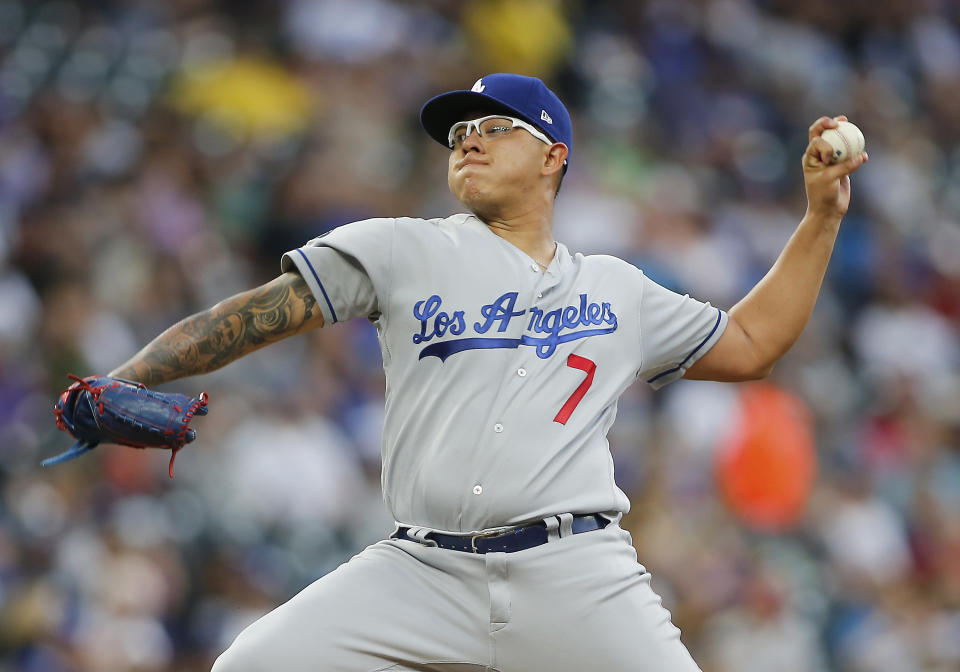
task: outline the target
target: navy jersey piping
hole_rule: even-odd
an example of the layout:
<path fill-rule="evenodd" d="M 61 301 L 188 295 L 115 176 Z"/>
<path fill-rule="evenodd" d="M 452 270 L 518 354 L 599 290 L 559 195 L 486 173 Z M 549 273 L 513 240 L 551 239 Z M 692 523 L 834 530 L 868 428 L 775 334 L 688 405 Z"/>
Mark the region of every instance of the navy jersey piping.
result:
<path fill-rule="evenodd" d="M 718 313 L 717 319 L 712 329 L 709 333 L 687 356 L 680 364 L 653 377 L 647 380 L 648 384 L 654 382 L 660 378 L 673 373 L 681 369 L 691 357 L 699 351 L 710 339 L 714 334 L 720 325 L 722 314 L 719 308 L 717 309 Z"/>
<path fill-rule="evenodd" d="M 323 295 L 335 323 L 339 322 L 335 311 L 325 289 L 314 268 L 302 249 L 297 248 L 296 252 L 298 252 L 307 264 Z"/>

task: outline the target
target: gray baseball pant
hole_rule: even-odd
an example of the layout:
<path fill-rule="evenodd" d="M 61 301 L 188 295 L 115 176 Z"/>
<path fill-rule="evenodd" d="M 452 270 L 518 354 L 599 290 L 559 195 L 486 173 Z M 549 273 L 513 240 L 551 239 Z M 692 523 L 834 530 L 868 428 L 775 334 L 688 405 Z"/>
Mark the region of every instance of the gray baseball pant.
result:
<path fill-rule="evenodd" d="M 374 544 L 245 629 L 215 663 L 212 672 L 382 672 L 386 671 L 507 672 L 699 672 L 661 600 L 651 589 L 649 573 L 639 564 L 629 534 L 614 523 L 603 529 L 570 536 L 516 553 L 473 554 L 422 545 L 413 541 L 388 539 Z"/>

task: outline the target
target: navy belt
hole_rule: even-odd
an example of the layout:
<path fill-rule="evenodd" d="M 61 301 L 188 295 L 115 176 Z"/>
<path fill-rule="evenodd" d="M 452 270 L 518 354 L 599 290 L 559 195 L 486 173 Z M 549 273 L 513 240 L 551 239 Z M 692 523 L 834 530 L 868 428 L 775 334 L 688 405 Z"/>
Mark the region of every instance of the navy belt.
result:
<path fill-rule="evenodd" d="M 548 542 L 548 530 L 544 521 L 537 522 L 504 530 L 470 535 L 456 535 L 431 532 L 424 535 L 425 539 L 433 542 L 440 548 L 465 552 L 482 554 L 494 552 L 517 552 L 541 545 Z M 577 534 L 605 528 L 609 521 L 598 513 L 588 515 L 574 515 L 572 523 L 572 533 Z M 401 526 L 392 534 L 391 538 L 408 540 L 420 543 L 425 542 L 407 533 L 413 528 Z"/>

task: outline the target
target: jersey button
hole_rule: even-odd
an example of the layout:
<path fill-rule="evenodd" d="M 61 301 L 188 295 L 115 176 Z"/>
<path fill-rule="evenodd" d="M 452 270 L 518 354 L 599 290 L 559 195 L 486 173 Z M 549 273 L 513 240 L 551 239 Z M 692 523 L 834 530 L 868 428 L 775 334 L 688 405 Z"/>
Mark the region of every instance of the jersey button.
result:
<path fill-rule="evenodd" d="M 532 263 L 531 266 L 532 271 L 537 272 L 539 271 L 539 267 L 536 263 Z"/>
<path fill-rule="evenodd" d="M 483 489 L 481 485 L 478 484 L 473 487 L 473 494 L 476 495 L 481 495 L 483 491 Z"/>
<path fill-rule="evenodd" d="M 494 426 L 494 430 L 497 434 L 502 432 L 504 428 L 502 424 L 497 422 Z"/>
<path fill-rule="evenodd" d="M 517 372 L 517 375 L 521 377 L 525 377 L 527 373 L 525 369 L 523 368 L 519 368 Z"/>
<path fill-rule="evenodd" d="M 543 298 L 543 296 L 542 292 L 538 292 L 537 297 L 539 298 Z"/>

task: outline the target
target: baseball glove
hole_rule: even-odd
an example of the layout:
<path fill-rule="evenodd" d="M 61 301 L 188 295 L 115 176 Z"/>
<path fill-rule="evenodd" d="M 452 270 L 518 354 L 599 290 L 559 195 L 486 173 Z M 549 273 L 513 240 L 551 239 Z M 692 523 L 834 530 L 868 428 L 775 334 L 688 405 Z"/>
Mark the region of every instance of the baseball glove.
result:
<path fill-rule="evenodd" d="M 104 376 L 92 376 L 85 378 L 69 375 L 75 382 L 62 393 L 54 409 L 58 428 L 71 434 L 77 441 L 70 449 L 61 454 L 43 461 L 44 466 L 61 463 L 91 450 L 100 443 L 112 443 L 139 448 L 167 448 L 172 450 L 169 466 L 169 474 L 172 479 L 175 456 L 182 447 L 196 438 L 196 432 L 188 426 L 194 415 L 204 415 L 208 412 L 206 392 L 193 399 L 185 394 L 155 392 L 140 383 Z"/>

